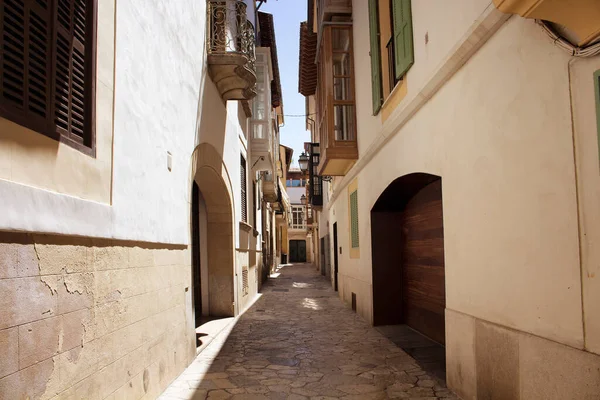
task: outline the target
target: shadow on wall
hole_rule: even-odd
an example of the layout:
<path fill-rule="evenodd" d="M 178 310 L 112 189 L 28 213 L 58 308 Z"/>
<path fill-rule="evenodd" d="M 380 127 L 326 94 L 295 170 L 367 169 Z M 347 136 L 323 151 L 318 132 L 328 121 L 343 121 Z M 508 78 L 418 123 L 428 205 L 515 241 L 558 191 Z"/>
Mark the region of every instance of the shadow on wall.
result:
<path fill-rule="evenodd" d="M 223 101 L 216 87 L 205 68 L 201 81 L 199 91 L 199 101 L 197 113 L 196 134 L 195 145 L 202 143 L 210 143 L 217 151 L 217 153 L 223 157 L 225 149 L 225 141 L 228 115 L 227 110 L 227 103 Z"/>

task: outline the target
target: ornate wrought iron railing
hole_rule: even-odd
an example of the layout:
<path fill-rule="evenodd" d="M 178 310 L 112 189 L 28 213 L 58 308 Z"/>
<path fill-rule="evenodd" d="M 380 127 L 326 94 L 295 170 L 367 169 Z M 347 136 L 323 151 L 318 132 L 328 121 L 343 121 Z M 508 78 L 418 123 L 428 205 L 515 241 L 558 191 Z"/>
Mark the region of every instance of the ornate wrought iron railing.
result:
<path fill-rule="evenodd" d="M 209 34 L 207 40 L 208 55 L 231 54 L 237 54 L 245 56 L 248 61 L 247 67 L 254 72 L 255 58 L 255 37 L 254 28 L 251 23 L 247 20 L 247 6 L 243 1 L 235 0 L 210 0 L 207 4 L 207 14 L 209 29 Z"/>

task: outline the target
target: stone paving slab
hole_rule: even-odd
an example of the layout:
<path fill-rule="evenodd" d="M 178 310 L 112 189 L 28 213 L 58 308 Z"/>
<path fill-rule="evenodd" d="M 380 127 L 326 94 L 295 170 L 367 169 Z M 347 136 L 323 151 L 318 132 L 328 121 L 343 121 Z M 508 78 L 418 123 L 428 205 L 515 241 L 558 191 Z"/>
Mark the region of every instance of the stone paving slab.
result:
<path fill-rule="evenodd" d="M 344 399 L 348 400 L 391 399 L 458 399 L 441 381 L 423 371 L 414 360 L 342 303 L 328 281 L 306 263 L 282 268 L 280 277 L 270 280 L 263 288 L 262 295 L 253 306 L 229 325 L 199 354 L 195 360 L 166 390 L 159 400 L 220 399 L 266 400 L 270 399 L 317 400 Z"/>

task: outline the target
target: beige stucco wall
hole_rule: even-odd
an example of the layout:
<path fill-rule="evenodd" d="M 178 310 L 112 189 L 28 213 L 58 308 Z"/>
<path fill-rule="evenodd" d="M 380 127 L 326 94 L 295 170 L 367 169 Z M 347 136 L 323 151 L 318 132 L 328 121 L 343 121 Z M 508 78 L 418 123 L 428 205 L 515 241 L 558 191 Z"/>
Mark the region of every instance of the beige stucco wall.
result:
<path fill-rule="evenodd" d="M 389 141 L 358 174 L 361 259 L 350 259 L 346 250 L 340 256 L 340 271 L 345 282 L 355 281 L 356 290 L 367 292 L 371 281 L 370 250 L 370 229 L 369 212 L 379 195 L 397 177 L 414 172 L 425 172 L 442 176 L 443 184 L 447 307 L 495 323 L 527 332 L 578 348 L 583 348 L 583 335 L 575 178 L 569 95 L 568 64 L 569 56 L 555 47 L 533 22 L 512 17 Z M 415 34 L 415 63 L 407 81 L 412 84 L 429 64 L 418 34 L 440 10 L 423 13 L 416 4 L 413 15 Z M 363 149 L 379 131 L 375 118 L 364 116 L 372 110 L 370 102 L 357 103 L 359 148 Z M 340 246 L 348 244 L 347 207 L 347 189 L 337 188 L 339 193 L 331 210 L 331 219 L 337 219 Z M 370 86 L 358 84 L 357 99 L 370 99 Z M 429 30 L 429 47 L 437 40 L 449 41 L 448 36 Z M 355 54 L 367 53 L 368 41 L 355 41 Z M 356 70 L 369 71 L 368 58 L 358 56 Z M 361 28 L 359 12 L 354 31 Z"/>
<path fill-rule="evenodd" d="M 490 398 L 534 400 L 597 399 L 600 392 L 600 380 L 598 376 L 599 356 L 516 330 L 512 330 L 456 311 L 446 310 L 446 333 L 447 385 L 465 400 Z"/>
<path fill-rule="evenodd" d="M 407 97 L 416 93 L 430 77 L 456 43 L 468 30 L 477 17 L 491 4 L 491 0 L 457 0 L 450 2 L 442 0 L 420 0 L 412 2 L 413 32 L 415 56 L 415 67 L 411 68 L 406 75 L 407 87 L 402 87 L 402 91 L 407 90 Z M 356 105 L 359 155 L 364 153 L 374 142 L 380 132 L 383 122 L 382 114 L 373 117 L 371 86 L 371 79 L 355 79 Z M 371 77 L 371 70 L 369 52 L 369 39 L 368 2 L 361 0 L 353 0 L 353 26 L 354 60 L 356 77 Z M 429 43 L 425 45 L 425 33 L 429 35 Z M 400 97 L 406 96 L 402 93 Z"/>
<path fill-rule="evenodd" d="M 600 355 L 600 246 L 596 245 L 600 242 L 600 212 L 598 205 L 600 198 L 600 177 L 599 148 L 598 144 L 600 128 L 593 118 L 597 111 L 595 107 L 594 98 L 593 76 L 596 71 L 600 70 L 600 57 L 585 59 L 577 59 L 570 62 L 574 133 L 577 167 L 577 185 L 578 190 L 581 257 L 582 268 L 581 275 L 583 287 L 583 301 L 585 345 L 586 349 Z"/>
<path fill-rule="evenodd" d="M 195 340 L 191 293 L 190 254 L 186 247 L 166 246 L 79 238 L 2 233 L 0 237 L 0 365 L 0 399 L 33 398 L 47 399 L 70 398 L 101 399 L 109 397 L 155 399 L 195 356 Z"/>

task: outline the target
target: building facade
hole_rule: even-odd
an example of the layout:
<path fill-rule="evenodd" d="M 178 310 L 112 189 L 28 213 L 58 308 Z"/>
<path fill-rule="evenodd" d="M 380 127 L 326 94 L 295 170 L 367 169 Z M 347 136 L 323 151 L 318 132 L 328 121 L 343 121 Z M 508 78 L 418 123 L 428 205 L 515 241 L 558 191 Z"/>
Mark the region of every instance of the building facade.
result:
<path fill-rule="evenodd" d="M 593 399 L 600 393 L 600 325 L 598 271 L 598 204 L 600 197 L 598 138 L 600 127 L 600 51 L 598 41 L 600 11 L 597 2 L 582 0 L 569 9 L 566 2 L 481 0 L 447 1 L 370 0 L 308 1 L 308 19 L 300 28 L 300 92 L 307 97 L 307 127 L 312 133 L 309 157 L 318 159 L 316 176 L 332 182 L 322 184 L 324 199 L 319 215 L 319 239 L 331 238 L 323 253 L 330 253 L 333 283 L 342 299 L 356 308 L 357 313 L 374 325 L 406 324 L 444 347 L 447 385 L 464 399 Z"/>
<path fill-rule="evenodd" d="M 0 61 L 0 350 L 0 398 L 86 398 L 155 398 L 196 357 L 196 329 L 203 316 L 235 316 L 249 306 L 275 260 L 275 215 L 281 196 L 279 185 L 273 185 L 279 154 L 279 131 L 283 113 L 272 15 L 257 12 L 254 1 L 181 1 L 167 7 L 160 1 L 73 0 L 69 1 L 6 1 L 2 2 Z"/>
<path fill-rule="evenodd" d="M 289 197 L 291 208 L 291 219 L 287 231 L 287 261 L 290 263 L 312 263 L 314 258 L 313 253 L 312 225 L 308 223 L 311 217 L 312 211 L 307 202 L 307 188 L 308 180 L 304 173 L 298 168 L 291 168 L 286 175 L 286 190 Z"/>

